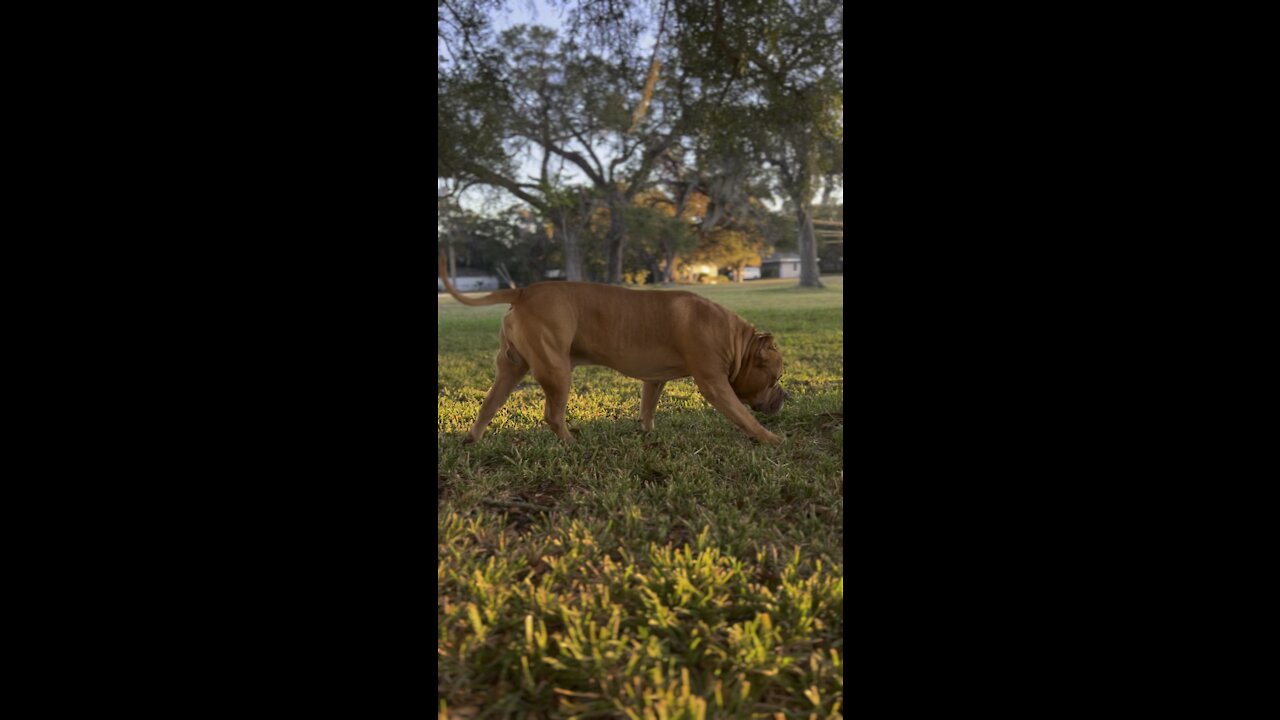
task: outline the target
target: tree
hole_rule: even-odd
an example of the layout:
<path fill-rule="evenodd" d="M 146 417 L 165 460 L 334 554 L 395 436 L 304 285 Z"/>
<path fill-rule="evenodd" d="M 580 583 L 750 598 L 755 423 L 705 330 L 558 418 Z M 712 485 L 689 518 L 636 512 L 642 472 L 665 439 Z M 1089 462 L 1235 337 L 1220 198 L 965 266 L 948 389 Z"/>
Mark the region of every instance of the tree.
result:
<path fill-rule="evenodd" d="M 629 214 L 628 226 L 632 239 L 631 244 L 640 260 L 649 267 L 654 281 L 670 284 L 673 280 L 676 257 L 695 248 L 697 238 L 694 219 L 705 212 L 705 197 L 698 194 L 691 186 L 682 190 L 678 189 L 674 199 L 659 189 L 652 189 L 638 196 Z"/>
<path fill-rule="evenodd" d="M 691 259 L 697 262 L 705 262 L 713 264 L 720 268 L 733 269 L 736 282 L 743 282 L 744 267 L 749 264 L 759 264 L 763 253 L 767 252 L 767 245 L 760 234 L 739 228 L 721 228 L 702 235 L 696 250 L 691 254 Z"/>
<path fill-rule="evenodd" d="M 685 73 L 719 90 L 720 105 L 700 108 L 707 132 L 721 139 L 721 145 L 746 144 L 750 156 L 768 163 L 781 193 L 790 201 L 797 221 L 797 243 L 801 258 L 801 286 L 820 287 L 811 205 L 820 179 L 842 176 L 843 62 L 843 4 L 834 0 L 743 0 L 733 3 L 678 3 L 677 41 Z"/>
<path fill-rule="evenodd" d="M 449 271 L 451 276 L 457 277 L 456 260 L 465 266 L 492 270 L 501 277 L 506 272 L 520 287 L 546 279 L 546 271 L 560 263 L 559 252 L 537 214 L 527 209 L 513 208 L 493 214 L 481 214 L 465 210 L 450 201 L 441 201 L 438 228 L 439 246 L 445 250 L 450 262 Z"/>
<path fill-rule="evenodd" d="M 488 32 L 482 11 L 506 4 L 500 0 L 441 0 L 441 17 L 451 17 L 455 64 L 439 76 L 450 89 L 439 146 L 441 170 L 464 186 L 471 182 L 501 188 L 550 217 L 591 217 L 595 205 L 608 209 L 609 225 L 602 231 L 607 280 L 620 281 L 630 219 L 628 208 L 657 181 L 656 172 L 672 161 L 688 173 L 663 173 L 662 185 L 673 202 L 693 189 L 710 199 L 700 230 L 710 232 L 732 217 L 767 217 L 750 199 L 772 194 L 758 185 L 766 169 L 770 185 L 788 201 L 795 227 L 795 243 L 802 256 L 801 285 L 820 286 L 811 206 L 818 183 L 843 179 L 843 5 L 835 0 L 738 0 L 733 3 L 676 3 L 669 0 L 548 0 L 576 11 L 570 18 L 569 41 L 558 41 L 550 31 L 515 30 L 495 41 Z M 512 158 L 536 146 L 543 153 L 542 172 L 536 179 L 514 176 Z M 583 176 L 587 182 L 564 206 L 565 168 Z M 568 273 L 578 235 L 557 221 L 557 233 L 565 242 Z M 653 30 L 658 42 L 644 58 L 635 46 L 642 29 Z M 771 241 L 777 223 L 762 225 Z"/>
<path fill-rule="evenodd" d="M 722 141 L 701 145 L 697 154 L 701 161 L 696 167 L 675 166 L 672 171 L 687 179 L 668 182 L 671 187 L 686 198 L 685 215 L 696 221 L 698 250 L 691 258 L 733 270 L 736 281 L 742 282 L 746 264 L 760 264 L 761 256 L 773 243 L 777 223 L 761 201 L 770 194 L 757 169 L 747 162 L 742 147 Z"/>
<path fill-rule="evenodd" d="M 440 245 L 448 248 L 448 255 L 451 260 L 456 257 L 464 266 L 491 269 L 495 269 L 499 264 L 509 260 L 510 250 L 516 241 L 517 226 L 501 218 L 487 217 L 452 206 L 446 206 L 442 210 L 438 224 Z M 456 275 L 456 266 L 448 269 Z"/>
<path fill-rule="evenodd" d="M 570 219 L 582 220 L 598 203 L 609 209 L 610 225 L 605 237 L 609 282 L 621 282 L 626 206 L 646 186 L 655 161 L 673 143 L 663 111 L 635 112 L 640 107 L 650 108 L 655 83 L 635 56 L 607 60 L 569 41 L 562 42 L 547 28 L 518 26 L 505 31 L 497 41 L 477 35 L 462 62 L 472 66 L 452 72 L 442 82 L 453 91 L 446 106 L 456 119 L 445 123 L 439 143 L 441 172 L 465 183 L 501 188 L 553 220 L 566 246 L 566 275 L 575 280 L 578 228 Z M 536 149 L 542 156 L 540 178 L 518 178 L 514 159 Z M 566 165 L 588 181 L 591 193 L 563 186 Z M 459 142 L 463 148 L 475 148 L 481 134 L 490 147 L 502 148 L 500 153 L 470 153 L 445 146 Z M 488 85 L 480 91 L 481 77 Z"/>
<path fill-rule="evenodd" d="M 513 140 L 534 144 L 586 178 L 610 216 L 605 238 L 608 282 L 621 282 L 628 205 L 649 183 L 656 162 L 675 142 L 669 103 L 656 101 L 656 66 L 633 55 L 607 59 L 571 41 L 558 42 L 544 30 L 514 28 L 503 36 L 510 60 L 509 72 L 517 102 L 513 115 Z"/>
<path fill-rule="evenodd" d="M 470 159 L 482 166 L 501 164 L 504 159 L 501 149 L 504 130 L 500 105 L 482 101 L 491 96 L 488 90 L 496 80 L 495 69 L 500 56 L 491 51 L 485 52 L 480 49 L 490 34 L 488 12 L 503 5 L 502 0 L 438 0 L 437 120 L 437 144 L 438 178 L 456 181 L 455 188 L 471 179 L 466 171 L 465 162 Z"/>
<path fill-rule="evenodd" d="M 438 57 L 438 175 L 449 187 L 446 195 L 455 195 L 473 186 L 501 190 L 522 201 L 554 224 L 553 237 L 563 244 L 562 260 L 567 279 L 582 280 L 582 260 L 578 242 L 583 225 L 597 201 L 593 194 L 580 187 L 566 185 L 551 167 L 551 150 L 544 150 L 540 177 L 522 178 L 519 174 L 519 153 L 528 144 L 519 136 L 523 125 L 512 121 L 523 108 L 511 77 L 510 58 L 490 31 L 485 11 L 504 4 L 493 0 L 441 3 L 439 43 L 446 51 Z M 546 63 L 526 69 L 524 80 L 538 83 L 539 72 L 545 79 L 552 71 Z M 531 30 L 530 41 L 533 45 L 550 43 L 555 35 L 548 30 Z"/>

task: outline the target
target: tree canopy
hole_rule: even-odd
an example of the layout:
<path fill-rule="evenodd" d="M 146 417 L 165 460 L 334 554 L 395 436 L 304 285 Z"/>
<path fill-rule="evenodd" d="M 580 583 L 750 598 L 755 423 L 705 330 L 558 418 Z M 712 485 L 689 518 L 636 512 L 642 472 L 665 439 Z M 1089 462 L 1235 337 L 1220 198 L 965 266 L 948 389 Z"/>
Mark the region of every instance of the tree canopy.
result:
<path fill-rule="evenodd" d="M 794 244 L 802 256 L 801 285 L 819 286 L 813 206 L 816 193 L 839 185 L 843 176 L 843 5 L 832 0 L 744 0 L 732 3 L 682 3 L 671 0 L 548 0 L 568 13 L 564 31 L 518 25 L 496 32 L 490 15 L 506 5 L 502 0 L 438 0 L 438 177 L 451 192 L 475 186 L 505 193 L 551 223 L 567 277 L 582 278 L 584 258 L 598 250 L 604 258 L 604 280 L 621 282 L 624 264 L 640 263 L 669 281 L 675 253 L 686 252 L 714 237 L 727 247 L 741 247 L 746 236 L 768 245 L 792 244 L 776 236 L 785 225 L 765 207 L 772 198 L 782 198 L 793 218 Z M 684 211 L 692 197 L 705 198 L 705 211 L 694 217 Z M 660 206 L 670 212 L 665 222 L 655 211 Z M 607 217 L 603 228 L 586 220 Z M 538 172 L 528 172 L 530 157 L 536 160 Z"/>

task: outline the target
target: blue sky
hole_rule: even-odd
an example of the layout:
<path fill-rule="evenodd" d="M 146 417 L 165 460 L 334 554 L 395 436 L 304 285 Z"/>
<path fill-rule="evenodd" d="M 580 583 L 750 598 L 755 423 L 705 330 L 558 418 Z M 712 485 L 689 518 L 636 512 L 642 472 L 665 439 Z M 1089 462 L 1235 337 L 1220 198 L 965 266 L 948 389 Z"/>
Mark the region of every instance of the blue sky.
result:
<path fill-rule="evenodd" d="M 497 12 L 491 16 L 495 24 L 500 30 L 518 24 L 537 24 L 557 28 L 563 27 L 560 17 L 561 9 L 549 7 L 543 0 L 513 0 L 509 8 Z"/>

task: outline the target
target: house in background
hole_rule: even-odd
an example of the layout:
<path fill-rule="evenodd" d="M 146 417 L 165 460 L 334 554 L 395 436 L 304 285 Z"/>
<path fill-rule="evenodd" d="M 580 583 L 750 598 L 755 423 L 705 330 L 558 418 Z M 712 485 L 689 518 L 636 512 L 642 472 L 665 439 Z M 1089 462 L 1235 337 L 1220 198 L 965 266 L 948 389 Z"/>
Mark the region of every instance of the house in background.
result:
<path fill-rule="evenodd" d="M 761 267 L 761 273 L 763 277 L 772 278 L 798 278 L 800 274 L 800 255 L 795 253 L 780 253 L 776 252 L 762 260 Z"/>
<path fill-rule="evenodd" d="M 456 277 L 450 276 L 450 283 L 460 292 L 485 292 L 499 289 L 499 277 L 491 272 L 462 268 L 458 268 Z M 438 279 L 438 293 L 446 292 L 442 280 Z"/>

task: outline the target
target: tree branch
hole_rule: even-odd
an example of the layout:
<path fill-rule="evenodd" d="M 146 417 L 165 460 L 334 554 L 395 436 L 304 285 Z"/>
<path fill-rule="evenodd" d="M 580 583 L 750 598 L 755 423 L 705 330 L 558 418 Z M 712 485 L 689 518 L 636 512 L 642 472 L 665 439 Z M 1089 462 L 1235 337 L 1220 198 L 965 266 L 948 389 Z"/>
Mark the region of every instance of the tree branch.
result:
<path fill-rule="evenodd" d="M 614 171 L 617 166 L 627 161 L 634 152 L 643 142 L 638 140 L 628 148 L 624 135 L 620 140 L 623 152 L 617 157 L 610 162 L 608 169 L 608 178 L 611 184 L 614 177 Z"/>
<path fill-rule="evenodd" d="M 598 184 L 605 185 L 606 173 L 603 164 L 595 153 L 592 145 L 571 122 L 567 118 L 563 118 L 565 125 L 569 130 L 571 135 L 581 143 L 595 163 L 599 179 Z"/>
<path fill-rule="evenodd" d="M 667 136 L 664 140 L 646 150 L 642 158 L 641 166 L 632 177 L 632 181 L 629 186 L 626 195 L 629 201 L 644 185 L 656 159 L 668 150 L 675 142 L 674 136 Z"/>
<path fill-rule="evenodd" d="M 573 163 L 582 169 L 587 176 L 599 187 L 604 188 L 608 186 L 603 176 L 596 172 L 585 159 L 578 153 L 564 150 L 555 146 L 551 146 L 547 148 L 552 152 Z"/>
<path fill-rule="evenodd" d="M 469 161 L 462 164 L 462 169 L 483 184 L 502 188 L 539 210 L 546 213 L 549 207 L 545 200 L 525 192 L 522 185 L 500 175 L 492 170 Z"/>

